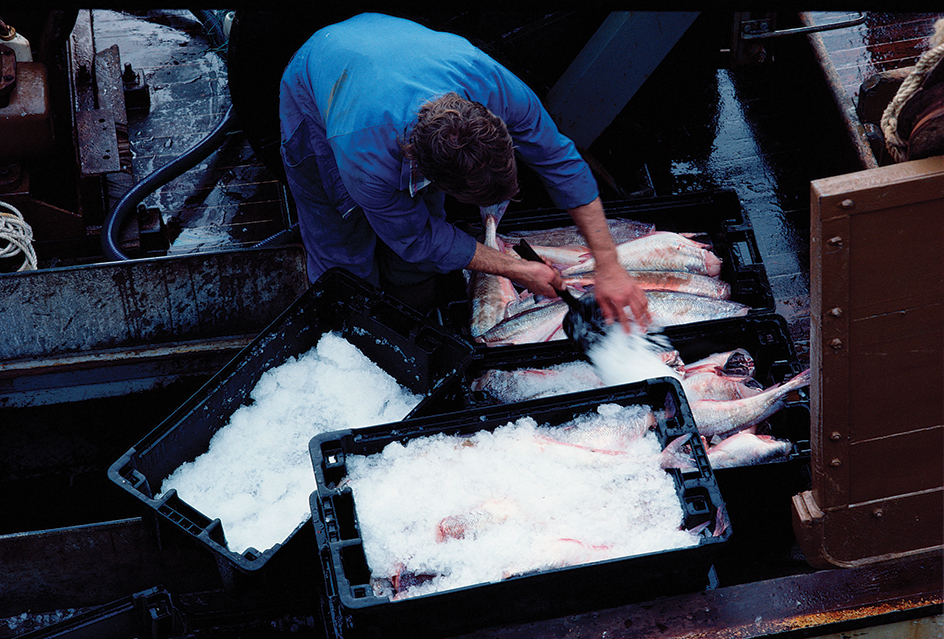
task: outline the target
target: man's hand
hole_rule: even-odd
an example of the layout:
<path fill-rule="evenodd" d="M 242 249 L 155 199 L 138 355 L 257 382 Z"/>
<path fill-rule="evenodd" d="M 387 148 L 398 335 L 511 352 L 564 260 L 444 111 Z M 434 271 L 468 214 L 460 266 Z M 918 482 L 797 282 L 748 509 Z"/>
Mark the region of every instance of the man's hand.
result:
<path fill-rule="evenodd" d="M 648 301 L 644 292 L 621 265 L 617 264 L 617 268 L 596 269 L 593 291 L 595 298 L 602 312 L 608 323 L 618 321 L 628 333 L 631 329 L 630 320 L 625 311 L 626 307 L 630 309 L 633 319 L 645 330 L 651 323 L 651 317 L 648 310 Z"/>
<path fill-rule="evenodd" d="M 624 309 L 628 306 L 633 314 L 633 319 L 645 329 L 651 324 L 651 317 L 648 311 L 648 301 L 645 294 L 618 261 L 615 243 L 609 231 L 600 197 L 589 203 L 568 211 L 585 238 L 596 262 L 594 289 L 595 298 L 608 322 L 619 321 L 628 333 L 631 329 L 630 322 Z"/>
<path fill-rule="evenodd" d="M 563 288 L 563 283 L 560 273 L 555 269 L 546 263 L 525 260 L 488 247 L 481 243 L 477 243 L 475 253 L 467 268 L 474 270 L 503 276 L 526 288 L 535 294 L 550 297 L 557 297 L 555 289 L 559 290 Z"/>

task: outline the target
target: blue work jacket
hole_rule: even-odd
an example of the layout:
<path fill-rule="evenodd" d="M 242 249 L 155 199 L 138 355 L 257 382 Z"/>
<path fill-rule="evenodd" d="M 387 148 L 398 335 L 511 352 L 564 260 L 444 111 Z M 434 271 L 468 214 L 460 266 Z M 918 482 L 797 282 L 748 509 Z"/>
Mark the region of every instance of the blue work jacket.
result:
<path fill-rule="evenodd" d="M 432 272 L 446 272 L 467 267 L 475 251 L 475 239 L 445 221 L 442 193 L 432 190 L 422 176 L 416 174 L 400 150 L 399 141 L 405 140 L 422 104 L 451 91 L 484 105 L 504 121 L 512 137 L 518 157 L 540 175 L 555 205 L 565 210 L 591 202 L 599 194 L 594 177 L 570 139 L 561 134 L 536 95 L 511 72 L 460 36 L 431 30 L 409 20 L 378 14 L 363 14 L 317 31 L 296 53 L 283 73 L 280 91 L 281 148 L 289 186 L 298 207 L 312 281 L 329 266 L 340 265 L 376 284 L 377 276 L 373 253 L 377 237 L 408 263 L 426 264 Z"/>

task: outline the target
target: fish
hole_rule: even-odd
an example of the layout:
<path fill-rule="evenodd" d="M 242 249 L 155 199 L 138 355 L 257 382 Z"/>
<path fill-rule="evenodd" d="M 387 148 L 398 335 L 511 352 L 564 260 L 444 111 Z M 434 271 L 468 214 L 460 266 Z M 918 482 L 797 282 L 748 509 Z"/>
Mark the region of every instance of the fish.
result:
<path fill-rule="evenodd" d="M 739 317 L 747 315 L 751 307 L 732 300 L 724 300 L 677 292 L 665 291 L 645 291 L 650 314 L 652 318 L 652 324 L 656 326 L 671 326 L 731 317 Z"/>
<path fill-rule="evenodd" d="M 516 244 L 522 239 L 526 239 L 530 243 L 535 243 L 546 247 L 585 244 L 585 239 L 575 224 L 543 230 L 530 230 L 509 232 L 500 236 L 507 244 Z M 655 224 L 622 218 L 607 218 L 607 224 L 611 235 L 617 244 L 641 237 L 653 233 L 656 228 Z"/>
<path fill-rule="evenodd" d="M 487 393 L 501 403 L 509 403 L 558 395 L 569 392 L 575 392 L 603 387 L 603 383 L 590 364 L 582 361 L 575 361 L 542 369 L 530 368 L 522 368 L 511 370 L 489 369 L 469 383 L 471 390 Z"/>
<path fill-rule="evenodd" d="M 562 428 L 549 437 L 554 442 L 602 454 L 618 454 L 625 453 L 629 445 L 643 436 L 651 429 L 655 428 L 657 422 L 654 413 L 646 407 L 639 407 L 638 412 L 620 411 L 619 416 L 612 416 L 586 424 L 579 424 Z"/>
<path fill-rule="evenodd" d="M 474 339 L 481 336 L 505 318 L 507 306 L 518 299 L 518 294 L 511 280 L 503 276 L 481 272 L 474 272 L 472 278 L 470 333 Z M 494 215 L 486 215 L 486 231 L 484 245 L 501 250 L 496 234 L 498 221 Z"/>
<path fill-rule="evenodd" d="M 764 463 L 777 459 L 786 457 L 792 452 L 794 445 L 791 441 L 779 440 L 767 435 L 759 435 L 746 431 L 741 431 L 722 440 L 717 444 L 707 449 L 707 456 L 713 469 L 753 465 Z"/>
<path fill-rule="evenodd" d="M 536 307 L 513 316 L 504 319 L 487 331 L 474 339 L 480 343 L 490 346 L 542 342 L 550 340 L 562 325 L 563 319 L 569 308 L 566 302 L 561 299 L 557 299 L 547 304 Z"/>
<path fill-rule="evenodd" d="M 619 244 L 616 248 L 619 263 L 627 270 L 683 271 L 710 276 L 720 276 L 722 262 L 719 257 L 706 248 L 708 245 L 694 241 L 679 234 L 665 231 L 656 231 L 648 235 Z M 581 263 L 561 270 L 563 277 L 595 270 L 595 259 L 591 257 Z"/>
<path fill-rule="evenodd" d="M 724 300 L 730 299 L 731 293 L 731 288 L 729 284 L 715 277 L 680 271 L 627 271 L 641 289 L 649 291 L 672 291 L 686 293 Z"/>
<path fill-rule="evenodd" d="M 751 377 L 726 375 L 715 371 L 707 371 L 694 374 L 686 374 L 681 381 L 682 386 L 687 398 L 690 402 L 703 399 L 724 400 L 733 400 L 746 398 L 758 394 L 764 390 L 762 385 Z"/>
<path fill-rule="evenodd" d="M 579 245 L 545 246 L 528 243 L 539 256 L 550 262 L 552 266 L 560 270 L 561 269 L 581 264 L 591 257 L 591 253 L 586 246 Z"/>
<path fill-rule="evenodd" d="M 746 377 L 754 377 L 755 363 L 749 352 L 742 348 L 738 348 L 734 350 L 716 353 L 684 366 L 684 374 L 688 376 L 703 372 L 713 372 L 718 374 L 735 375 Z"/>
<path fill-rule="evenodd" d="M 714 400 L 706 399 L 691 401 L 689 403 L 698 431 L 709 439 L 713 436 L 736 432 L 759 424 L 783 407 L 785 396 L 794 390 L 810 385 L 810 370 L 806 369 L 795 377 L 786 382 L 772 386 L 755 396 L 734 400 Z"/>
<path fill-rule="evenodd" d="M 450 539 L 463 539 L 467 537 L 473 538 L 484 529 L 492 525 L 502 523 L 518 511 L 518 505 L 508 499 L 494 499 L 485 502 L 479 506 L 465 513 L 445 517 L 439 522 L 436 532 L 436 540 L 441 543 Z"/>

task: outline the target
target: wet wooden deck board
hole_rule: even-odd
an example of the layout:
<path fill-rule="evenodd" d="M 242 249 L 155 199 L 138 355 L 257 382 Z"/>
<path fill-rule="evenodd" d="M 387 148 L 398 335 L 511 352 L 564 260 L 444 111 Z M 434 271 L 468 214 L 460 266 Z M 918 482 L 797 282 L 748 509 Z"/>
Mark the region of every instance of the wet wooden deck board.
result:
<path fill-rule="evenodd" d="M 863 83 L 876 74 L 913 67 L 930 46 L 929 41 L 936 20 L 944 17 L 944 13 L 908 13 L 864 12 L 865 21 L 859 25 L 810 34 L 809 39 L 820 61 L 820 65 L 839 109 L 844 118 L 847 135 L 857 149 L 863 168 L 874 168 L 892 161 L 880 142 L 869 143 L 868 127 L 876 127 L 873 135 L 879 135 L 876 120 L 866 123 L 860 122 L 859 107 L 860 89 Z M 808 12 L 802 14 L 802 21 L 809 26 L 820 26 L 838 22 L 850 17 L 850 13 L 824 12 Z M 875 109 L 877 105 L 872 104 L 868 109 Z"/>
<path fill-rule="evenodd" d="M 858 96 L 860 85 L 874 73 L 913 66 L 919 58 L 929 47 L 928 40 L 933 31 L 934 20 L 944 17 L 944 13 L 910 13 L 866 12 L 865 24 L 838 30 L 821 32 L 820 37 L 840 80 L 841 87 L 854 101 Z M 815 24 L 827 24 L 852 15 L 848 12 L 810 12 L 810 16 Z"/>

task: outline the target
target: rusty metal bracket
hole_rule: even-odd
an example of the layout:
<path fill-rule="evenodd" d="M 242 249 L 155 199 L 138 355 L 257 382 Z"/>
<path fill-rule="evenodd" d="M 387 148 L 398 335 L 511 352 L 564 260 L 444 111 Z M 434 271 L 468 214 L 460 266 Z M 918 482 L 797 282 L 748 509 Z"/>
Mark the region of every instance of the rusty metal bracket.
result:
<path fill-rule="evenodd" d="M 117 137 L 113 112 L 109 109 L 96 109 L 76 112 L 77 124 L 77 134 L 79 145 L 79 160 L 82 177 L 110 172 L 120 171 Z"/>
<path fill-rule="evenodd" d="M 744 40 L 755 40 L 786 36 L 812 33 L 851 27 L 864 23 L 866 18 L 865 12 L 858 12 L 858 17 L 851 19 L 829 24 L 794 28 L 781 30 L 774 30 L 770 19 L 764 19 L 746 20 L 740 24 L 740 38 Z"/>

